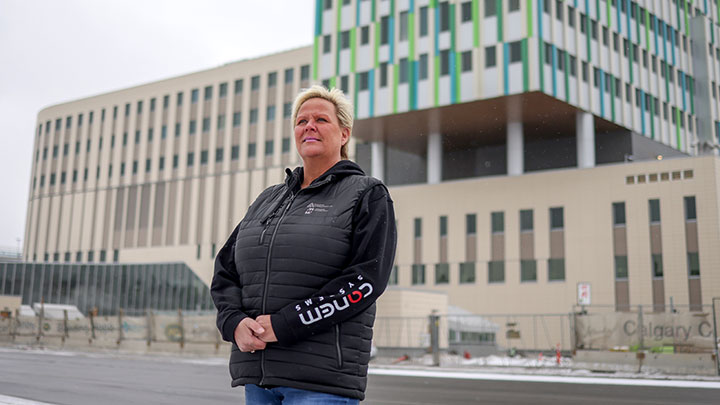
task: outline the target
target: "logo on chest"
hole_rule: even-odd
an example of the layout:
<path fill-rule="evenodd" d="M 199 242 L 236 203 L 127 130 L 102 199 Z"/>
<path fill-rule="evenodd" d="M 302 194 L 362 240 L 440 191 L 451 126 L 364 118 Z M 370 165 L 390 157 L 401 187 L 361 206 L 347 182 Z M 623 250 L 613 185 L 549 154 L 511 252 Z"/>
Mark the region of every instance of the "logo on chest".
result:
<path fill-rule="evenodd" d="M 306 207 L 306 211 L 303 213 L 306 215 L 310 215 L 314 213 L 326 213 L 330 210 L 329 209 L 333 207 L 332 205 L 326 205 L 328 204 L 310 202 Z"/>

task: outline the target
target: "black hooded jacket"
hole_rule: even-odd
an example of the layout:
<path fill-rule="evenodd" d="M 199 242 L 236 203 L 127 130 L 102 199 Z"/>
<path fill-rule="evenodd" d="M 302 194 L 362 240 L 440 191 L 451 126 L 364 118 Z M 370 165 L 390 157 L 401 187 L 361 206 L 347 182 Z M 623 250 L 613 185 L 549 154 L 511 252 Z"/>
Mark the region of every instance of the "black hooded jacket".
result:
<path fill-rule="evenodd" d="M 233 342 L 230 363 L 232 386 L 248 384 L 292 387 L 335 394 L 363 400 L 366 386 L 376 300 L 385 289 L 394 261 L 396 233 L 393 203 L 385 186 L 377 179 L 366 176 L 354 162 L 342 160 L 302 190 L 303 169 L 288 170 L 285 183 L 268 188 L 257 198 L 216 257 L 211 294 L 218 310 L 217 325 L 225 341 Z M 254 353 L 240 352 L 234 342 L 234 330 L 244 317 L 255 317 L 269 313 L 277 341 Z"/>

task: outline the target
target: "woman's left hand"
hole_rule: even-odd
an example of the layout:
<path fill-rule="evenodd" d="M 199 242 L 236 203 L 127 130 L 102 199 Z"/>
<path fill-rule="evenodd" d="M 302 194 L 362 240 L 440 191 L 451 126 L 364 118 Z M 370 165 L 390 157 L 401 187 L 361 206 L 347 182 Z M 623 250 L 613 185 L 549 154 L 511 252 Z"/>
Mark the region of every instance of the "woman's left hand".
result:
<path fill-rule="evenodd" d="M 271 319 L 270 315 L 261 315 L 256 318 L 256 320 L 264 329 L 264 333 L 260 334 L 261 335 L 256 335 L 259 339 L 267 343 L 272 342 L 277 342 L 278 339 L 276 337 L 272 326 Z"/>

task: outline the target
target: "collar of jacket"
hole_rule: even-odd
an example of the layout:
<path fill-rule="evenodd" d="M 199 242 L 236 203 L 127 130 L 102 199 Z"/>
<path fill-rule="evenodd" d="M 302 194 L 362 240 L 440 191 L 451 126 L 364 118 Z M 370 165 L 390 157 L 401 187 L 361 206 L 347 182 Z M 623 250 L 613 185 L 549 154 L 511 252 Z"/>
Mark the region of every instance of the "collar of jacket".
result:
<path fill-rule="evenodd" d="M 307 188 L 314 188 L 334 181 L 341 178 L 352 175 L 365 175 L 364 171 L 354 162 L 347 160 L 340 160 L 323 174 L 314 180 Z M 285 183 L 289 190 L 295 190 L 302 182 L 304 171 L 303 167 L 300 166 L 291 171 L 289 168 L 286 168 L 286 175 Z"/>

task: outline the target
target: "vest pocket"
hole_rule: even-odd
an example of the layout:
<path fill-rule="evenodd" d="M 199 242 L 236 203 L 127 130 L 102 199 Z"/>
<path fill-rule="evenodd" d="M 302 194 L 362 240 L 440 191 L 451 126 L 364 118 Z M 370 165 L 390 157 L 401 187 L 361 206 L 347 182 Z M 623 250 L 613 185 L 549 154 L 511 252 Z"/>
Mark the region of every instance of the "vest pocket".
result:
<path fill-rule="evenodd" d="M 341 337 L 340 330 L 340 326 L 341 325 L 337 324 L 334 327 L 336 348 L 337 362 L 338 368 L 342 368 L 343 359 L 342 358 L 342 352 L 340 339 Z"/>

